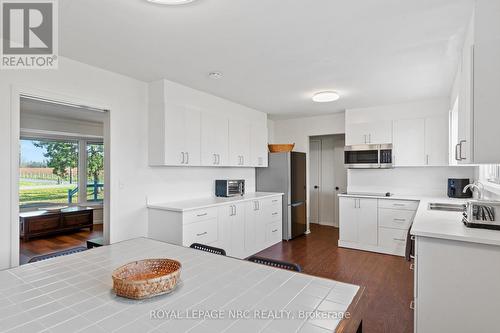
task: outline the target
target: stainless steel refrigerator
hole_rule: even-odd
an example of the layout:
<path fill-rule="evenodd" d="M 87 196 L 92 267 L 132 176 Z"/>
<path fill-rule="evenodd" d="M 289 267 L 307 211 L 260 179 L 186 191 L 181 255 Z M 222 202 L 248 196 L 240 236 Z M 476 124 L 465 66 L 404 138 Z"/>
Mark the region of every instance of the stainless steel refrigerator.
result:
<path fill-rule="evenodd" d="M 283 200 L 283 239 L 288 240 L 304 234 L 307 228 L 306 191 L 306 154 L 298 152 L 290 152 L 286 153 L 269 153 L 269 166 L 266 168 L 256 168 L 256 190 L 262 192 L 279 192 L 284 193 Z"/>

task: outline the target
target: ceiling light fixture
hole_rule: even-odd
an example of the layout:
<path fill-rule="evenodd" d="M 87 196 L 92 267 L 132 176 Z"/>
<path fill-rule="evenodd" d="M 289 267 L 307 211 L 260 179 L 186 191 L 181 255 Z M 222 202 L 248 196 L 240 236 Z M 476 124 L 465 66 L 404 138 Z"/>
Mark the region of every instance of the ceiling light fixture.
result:
<path fill-rule="evenodd" d="M 312 96 L 312 100 L 315 102 L 323 103 L 326 102 L 332 102 L 337 100 L 341 97 L 340 96 L 337 92 L 333 91 L 325 91 L 316 93 Z"/>
<path fill-rule="evenodd" d="M 196 0 L 145 0 L 151 3 L 159 4 L 164 5 L 180 5 L 190 3 Z"/>
<path fill-rule="evenodd" d="M 224 75 L 220 72 L 216 71 L 212 72 L 211 72 L 208 74 L 209 78 L 214 79 L 219 79 Z"/>

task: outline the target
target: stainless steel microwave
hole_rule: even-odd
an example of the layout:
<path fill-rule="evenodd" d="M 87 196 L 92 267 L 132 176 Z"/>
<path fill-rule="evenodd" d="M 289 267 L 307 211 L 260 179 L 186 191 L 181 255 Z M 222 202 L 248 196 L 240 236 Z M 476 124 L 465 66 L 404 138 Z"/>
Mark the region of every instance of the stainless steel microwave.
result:
<path fill-rule="evenodd" d="M 360 145 L 346 146 L 344 150 L 344 163 L 346 168 L 354 169 L 371 168 L 392 168 L 392 144 L 381 144 L 377 145 L 373 144 L 367 144 L 365 145 Z"/>
<path fill-rule="evenodd" d="M 245 180 L 216 180 L 215 188 L 217 197 L 243 196 L 245 192 Z"/>

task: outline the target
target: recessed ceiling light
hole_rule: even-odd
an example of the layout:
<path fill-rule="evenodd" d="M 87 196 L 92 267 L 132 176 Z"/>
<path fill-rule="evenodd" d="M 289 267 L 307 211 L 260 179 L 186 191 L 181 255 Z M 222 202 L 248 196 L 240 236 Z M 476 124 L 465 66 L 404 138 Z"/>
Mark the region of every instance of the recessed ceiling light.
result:
<path fill-rule="evenodd" d="M 216 71 L 212 72 L 211 72 L 208 74 L 209 78 L 214 79 L 219 79 L 224 75 L 220 72 Z"/>
<path fill-rule="evenodd" d="M 340 96 L 337 92 L 333 91 L 325 91 L 316 93 L 312 96 L 312 100 L 315 102 L 321 102 L 319 103 L 328 102 L 332 102 L 337 100 L 341 97 Z"/>
<path fill-rule="evenodd" d="M 196 0 L 145 0 L 152 3 L 153 3 L 165 5 L 180 5 L 189 3 L 194 1 Z"/>

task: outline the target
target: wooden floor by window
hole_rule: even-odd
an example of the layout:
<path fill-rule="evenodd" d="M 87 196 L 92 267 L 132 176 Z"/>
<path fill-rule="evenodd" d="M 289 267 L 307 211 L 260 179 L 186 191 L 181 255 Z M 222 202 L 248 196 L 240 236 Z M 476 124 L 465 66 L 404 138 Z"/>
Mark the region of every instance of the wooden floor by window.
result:
<path fill-rule="evenodd" d="M 95 224 L 92 233 L 87 229 L 81 229 L 79 232 L 67 233 L 49 237 L 34 238 L 34 239 L 27 241 L 20 240 L 20 264 L 22 265 L 27 263 L 31 258 L 35 256 L 47 254 L 80 246 L 86 246 L 86 240 L 95 238 L 102 237 L 103 233 L 103 224 Z"/>
<path fill-rule="evenodd" d="M 366 287 L 364 298 L 363 332 L 368 333 L 390 332 L 399 333 L 413 333 L 413 312 L 409 307 L 410 303 L 413 298 L 413 272 L 409 268 L 410 264 L 401 257 L 341 248 L 337 247 L 338 237 L 338 228 L 311 224 L 311 234 L 299 237 L 291 241 L 277 244 L 257 254 L 264 257 L 292 262 L 300 264 L 304 273 L 359 285 Z"/>

